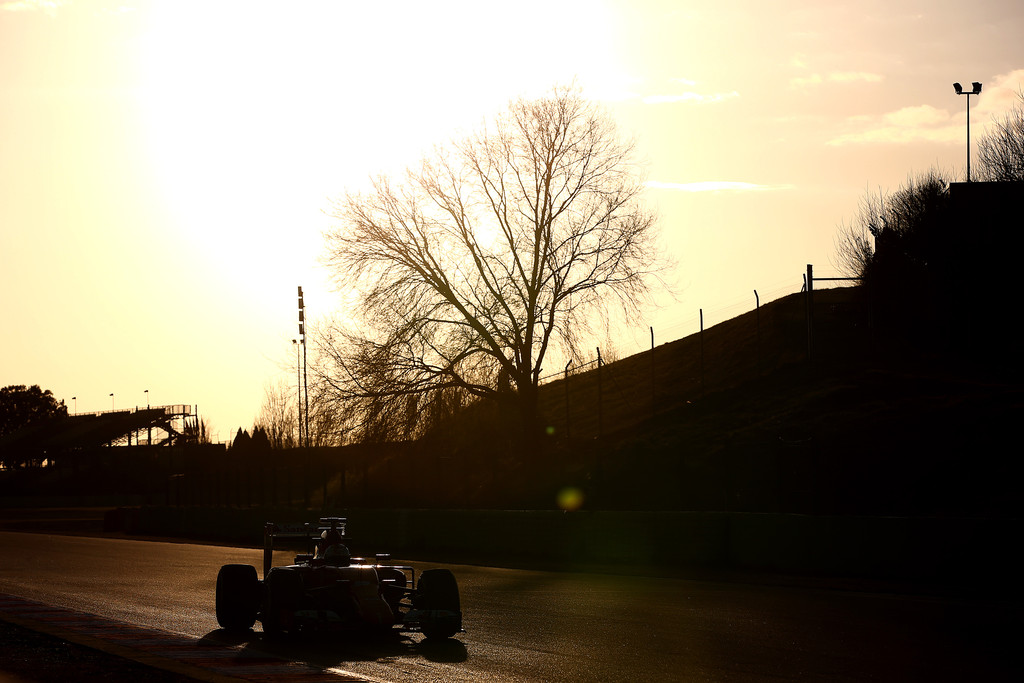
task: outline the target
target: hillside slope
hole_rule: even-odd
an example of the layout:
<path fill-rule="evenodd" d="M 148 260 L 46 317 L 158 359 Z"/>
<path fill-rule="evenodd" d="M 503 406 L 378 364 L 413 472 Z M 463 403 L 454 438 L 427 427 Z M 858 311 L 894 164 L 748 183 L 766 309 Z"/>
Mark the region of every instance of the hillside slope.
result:
<path fill-rule="evenodd" d="M 601 508 L 917 515 L 1015 515 L 1010 445 L 1024 399 L 1019 373 L 989 357 L 982 362 L 961 350 L 879 339 L 855 288 L 816 292 L 813 358 L 808 359 L 804 296 L 796 294 L 706 330 L 703 341 L 694 335 L 603 367 L 601 404 L 598 408 L 596 370 L 570 379 L 567 423 L 564 380 L 544 387 L 542 401 L 555 435 L 550 463 L 560 464 L 536 502 L 560 486 L 573 485 L 584 491 L 589 505 Z"/>

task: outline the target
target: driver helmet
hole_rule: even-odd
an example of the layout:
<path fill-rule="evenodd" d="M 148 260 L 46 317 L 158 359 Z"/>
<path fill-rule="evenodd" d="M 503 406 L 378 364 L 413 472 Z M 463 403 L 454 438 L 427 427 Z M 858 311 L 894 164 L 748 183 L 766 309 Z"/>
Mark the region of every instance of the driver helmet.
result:
<path fill-rule="evenodd" d="M 334 544 L 343 543 L 343 537 L 340 531 L 334 527 L 323 531 L 321 535 L 321 547 L 326 548 Z"/>
<path fill-rule="evenodd" d="M 337 543 L 328 546 L 324 552 L 323 558 L 326 564 L 337 566 L 348 566 L 351 558 L 349 549 L 343 543 Z"/>

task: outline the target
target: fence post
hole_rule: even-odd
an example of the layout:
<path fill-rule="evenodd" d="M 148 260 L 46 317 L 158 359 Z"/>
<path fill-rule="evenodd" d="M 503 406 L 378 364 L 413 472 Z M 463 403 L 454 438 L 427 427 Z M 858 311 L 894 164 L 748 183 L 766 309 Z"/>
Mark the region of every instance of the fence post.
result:
<path fill-rule="evenodd" d="M 655 349 L 653 325 L 650 327 L 651 347 L 651 390 L 652 402 L 651 414 L 653 418 L 655 412 L 656 400 L 656 374 L 654 350 Z"/>
<path fill-rule="evenodd" d="M 321 508 L 326 510 L 328 502 L 328 481 L 326 461 L 322 453 L 321 452 L 320 470 L 322 486 L 322 503 Z"/>
<path fill-rule="evenodd" d="M 569 368 L 573 362 L 571 357 L 565 366 L 564 371 L 565 395 L 565 422 L 566 440 L 569 440 L 571 434 L 570 425 L 570 415 L 569 392 Z"/>
<path fill-rule="evenodd" d="M 701 396 L 703 398 L 705 394 L 705 377 L 704 354 L 704 331 L 703 310 L 702 307 L 699 311 L 700 332 L 699 337 L 700 361 L 700 374 Z"/>
<path fill-rule="evenodd" d="M 807 345 L 807 359 L 811 361 L 813 353 L 813 264 L 807 264 L 806 277 L 806 293 L 805 297 L 806 307 Z"/>
<path fill-rule="evenodd" d="M 303 499 L 306 510 L 311 507 L 311 483 L 310 470 L 311 466 L 310 461 L 310 449 L 308 443 L 303 455 L 303 470 L 302 477 Z"/>
<path fill-rule="evenodd" d="M 756 320 L 756 369 L 758 376 L 761 371 L 761 330 L 760 323 L 759 296 L 756 288 L 754 291 L 755 300 Z"/>
<path fill-rule="evenodd" d="M 603 435 L 603 412 L 602 377 L 601 369 L 603 365 L 599 346 L 597 348 L 597 373 L 598 415 L 598 436 L 600 439 Z"/>

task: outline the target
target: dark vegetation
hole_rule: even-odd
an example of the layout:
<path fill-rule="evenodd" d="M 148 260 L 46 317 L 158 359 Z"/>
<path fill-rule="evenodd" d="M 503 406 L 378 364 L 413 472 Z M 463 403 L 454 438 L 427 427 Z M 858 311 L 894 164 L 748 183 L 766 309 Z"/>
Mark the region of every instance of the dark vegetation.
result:
<path fill-rule="evenodd" d="M 6 495 L 135 495 L 140 502 L 189 505 L 353 507 L 557 508 L 562 491 L 573 487 L 582 497 L 568 499 L 589 509 L 656 509 L 900 515 L 1015 515 L 1012 461 L 1006 449 L 1023 402 L 1018 366 L 982 354 L 980 349 L 951 349 L 944 338 L 927 345 L 900 339 L 873 324 L 870 303 L 862 287 L 815 292 L 815 354 L 808 360 L 804 295 L 793 295 L 706 330 L 702 345 L 698 334 L 569 378 L 568 423 L 564 379 L 542 386 L 540 404 L 548 429 L 541 449 L 524 453 L 495 404 L 479 402 L 420 441 L 335 448 L 275 450 L 249 442 L 226 451 L 218 447 L 110 448 L 67 454 L 55 466 L 2 472 L 0 491 Z"/>
<path fill-rule="evenodd" d="M 0 438 L 6 437 L 22 430 L 34 430 L 45 431 L 50 425 L 67 417 L 67 409 L 63 402 L 58 403 L 50 390 L 43 390 L 38 386 L 11 385 L 0 389 Z M 42 464 L 39 460 L 26 453 L 0 449 L 0 467 L 12 467 Z"/>

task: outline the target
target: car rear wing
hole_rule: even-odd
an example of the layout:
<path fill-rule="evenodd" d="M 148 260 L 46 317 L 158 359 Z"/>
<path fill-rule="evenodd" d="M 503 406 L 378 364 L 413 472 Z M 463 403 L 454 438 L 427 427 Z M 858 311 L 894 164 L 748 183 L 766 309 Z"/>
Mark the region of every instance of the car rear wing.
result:
<path fill-rule="evenodd" d="M 306 551 L 311 558 L 314 552 L 313 539 L 319 537 L 320 533 L 327 530 L 336 529 L 347 540 L 345 535 L 347 519 L 342 517 L 325 517 L 319 519 L 319 525 L 313 525 L 309 523 L 280 523 L 266 522 L 264 526 L 264 542 L 263 575 L 265 580 L 272 565 L 272 557 L 275 538 L 306 538 Z"/>

